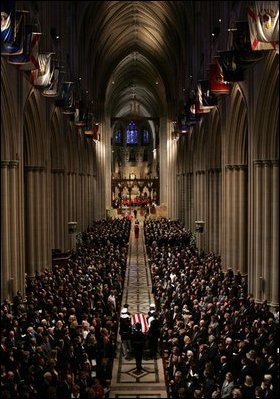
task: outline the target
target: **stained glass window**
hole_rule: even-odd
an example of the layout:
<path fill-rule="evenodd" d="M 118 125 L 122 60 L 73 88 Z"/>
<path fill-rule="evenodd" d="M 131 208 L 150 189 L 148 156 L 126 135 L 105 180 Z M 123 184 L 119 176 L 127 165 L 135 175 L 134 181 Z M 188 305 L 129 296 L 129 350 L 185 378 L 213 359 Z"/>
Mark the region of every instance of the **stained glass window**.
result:
<path fill-rule="evenodd" d="M 138 142 L 138 131 L 136 125 L 134 121 L 132 121 L 127 125 L 126 136 L 126 143 L 129 144 L 137 144 Z"/>

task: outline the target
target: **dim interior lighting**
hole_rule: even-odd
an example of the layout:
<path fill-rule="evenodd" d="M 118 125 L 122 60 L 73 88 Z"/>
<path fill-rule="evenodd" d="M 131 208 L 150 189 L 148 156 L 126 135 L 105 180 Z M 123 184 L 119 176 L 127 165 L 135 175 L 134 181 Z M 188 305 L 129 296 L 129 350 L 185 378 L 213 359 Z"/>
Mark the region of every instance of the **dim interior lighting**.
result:
<path fill-rule="evenodd" d="M 154 83 L 157 85 L 160 83 L 157 81 Z"/>
<path fill-rule="evenodd" d="M 186 89 L 185 88 L 181 89 L 183 90 L 184 93 Z"/>
<path fill-rule="evenodd" d="M 190 75 L 190 78 L 192 78 L 192 75 Z"/>
<path fill-rule="evenodd" d="M 90 91 L 86 90 L 86 94 L 90 93 L 88 92 Z"/>
<path fill-rule="evenodd" d="M 233 31 L 237 31 L 237 28 L 229 28 L 228 31 L 229 32 Z"/>
<path fill-rule="evenodd" d="M 113 86 L 115 83 L 114 81 L 111 82 Z"/>

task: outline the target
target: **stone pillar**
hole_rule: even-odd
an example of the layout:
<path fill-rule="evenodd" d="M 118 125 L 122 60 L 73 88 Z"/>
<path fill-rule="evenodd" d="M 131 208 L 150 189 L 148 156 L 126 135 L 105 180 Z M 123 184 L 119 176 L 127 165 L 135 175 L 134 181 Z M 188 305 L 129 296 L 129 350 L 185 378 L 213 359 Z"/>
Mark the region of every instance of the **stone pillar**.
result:
<path fill-rule="evenodd" d="M 238 219 L 239 223 L 238 224 L 238 252 L 239 256 L 238 263 L 238 267 L 242 275 L 248 273 L 248 253 L 247 255 L 248 247 L 248 202 L 247 171 L 247 165 L 239 165 L 239 198 Z"/>
<path fill-rule="evenodd" d="M 50 250 L 49 246 L 48 233 L 49 220 L 48 219 L 48 195 L 49 187 L 47 187 L 47 174 L 45 169 L 43 172 L 42 170 L 42 205 L 41 209 L 42 213 L 42 221 L 41 225 L 42 231 L 42 268 L 45 269 L 49 267 L 48 260 L 48 251 Z"/>
<path fill-rule="evenodd" d="M 10 243 L 9 230 L 9 217 L 10 213 L 9 198 L 9 192 L 8 171 L 9 161 L 1 161 L 1 265 L 2 269 L 1 288 L 1 303 L 5 299 L 9 297 L 9 291 L 10 271 L 11 269 L 10 264 L 11 260 L 9 254 Z"/>
<path fill-rule="evenodd" d="M 213 215 L 213 237 L 214 235 L 213 243 L 213 247 L 212 251 L 217 254 L 220 254 L 220 240 L 221 230 L 220 226 L 221 218 L 221 189 L 220 191 L 221 183 L 221 169 L 217 168 L 214 169 L 213 190 L 214 194 Z"/>
<path fill-rule="evenodd" d="M 235 223 L 233 213 L 233 197 L 235 194 L 235 187 L 233 187 L 233 165 L 225 165 L 225 187 L 224 210 L 225 235 L 224 254 L 225 252 L 225 260 L 224 264 L 226 269 L 232 267 L 233 261 L 233 224 Z"/>
<path fill-rule="evenodd" d="M 263 265 L 264 287 L 264 300 L 271 301 L 271 274 L 272 264 L 271 260 L 272 246 L 272 224 L 271 213 L 272 209 L 271 205 L 272 191 L 272 161 L 264 161 L 263 166 L 263 182 L 262 186 L 263 200 L 263 239 L 262 237 L 263 244 Z"/>
<path fill-rule="evenodd" d="M 207 242 L 208 240 L 208 249 L 209 251 L 213 251 L 214 231 L 214 222 L 215 224 L 214 215 L 214 205 L 215 207 L 214 198 L 215 194 L 214 179 L 214 171 L 213 169 L 209 169 L 207 175 L 207 193 L 208 197 L 207 202 L 207 214 L 206 218 L 208 227 Z"/>
<path fill-rule="evenodd" d="M 60 238 L 61 248 L 64 253 L 65 250 L 65 237 L 67 226 L 66 227 L 67 222 L 65 216 L 65 196 L 64 175 L 64 169 L 61 169 L 59 173 L 59 185 L 60 187 L 59 196 L 60 212 L 59 210 L 60 220 Z"/>
<path fill-rule="evenodd" d="M 262 186 L 262 161 L 254 161 L 254 253 L 253 270 L 254 276 L 250 277 L 254 279 L 254 295 L 257 301 L 262 301 L 263 297 L 263 276 L 262 261 L 263 263 L 262 254 L 262 239 L 263 219 Z"/>
<path fill-rule="evenodd" d="M 279 306 L 279 162 L 280 161 L 276 160 L 272 162 L 272 199 L 271 197 L 272 205 L 272 251 L 271 274 L 271 306 Z"/>
<path fill-rule="evenodd" d="M 36 184 L 34 170 L 34 166 L 25 166 L 26 178 L 26 185 L 27 189 L 26 196 L 26 204 L 25 208 L 26 212 L 26 222 L 25 226 L 26 234 L 26 272 L 29 277 L 34 277 L 36 269 L 35 250 L 35 244 L 36 246 L 35 237 L 34 225 L 35 217 L 35 203 L 34 188 Z"/>
<path fill-rule="evenodd" d="M 18 252 L 19 246 L 19 237 L 17 229 L 19 224 L 18 205 L 18 187 L 17 170 L 19 165 L 19 161 L 10 161 L 9 166 L 9 181 L 10 191 L 9 195 L 10 209 L 10 221 L 9 225 L 10 241 L 10 279 L 12 280 L 11 289 L 11 296 L 15 295 L 18 284 L 18 276 L 19 256 Z"/>

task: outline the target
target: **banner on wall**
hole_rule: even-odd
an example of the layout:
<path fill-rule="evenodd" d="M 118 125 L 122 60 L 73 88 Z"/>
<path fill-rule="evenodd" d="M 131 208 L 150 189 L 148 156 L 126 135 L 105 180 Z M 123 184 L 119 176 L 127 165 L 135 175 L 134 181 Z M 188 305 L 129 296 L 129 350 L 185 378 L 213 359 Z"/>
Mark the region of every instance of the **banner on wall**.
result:
<path fill-rule="evenodd" d="M 209 113 L 217 104 L 217 97 L 211 93 L 210 87 L 209 80 L 199 80 L 197 83 L 197 89 L 196 108 L 196 112 L 199 114 Z"/>
<path fill-rule="evenodd" d="M 84 127 L 86 124 L 86 116 L 84 102 L 81 100 L 79 100 L 75 105 L 74 124 L 75 126 L 80 127 Z"/>
<path fill-rule="evenodd" d="M 60 92 L 58 97 L 55 101 L 55 105 L 64 109 L 63 111 L 64 113 L 67 109 L 69 110 L 73 110 L 73 114 L 74 112 L 74 82 L 69 81 L 67 82 L 62 82 Z"/>
<path fill-rule="evenodd" d="M 15 17 L 14 28 L 11 27 L 13 34 L 7 33 L 2 35 L 8 40 L 1 40 L 1 55 L 17 55 L 22 53 L 23 51 L 24 32 L 25 12 L 23 11 L 15 11 Z M 1 25 L 1 35 L 2 33 L 2 27 Z M 1 13 L 1 19 L 2 17 L 2 11 Z M 2 25 L 2 20 L 1 23 Z"/>
<path fill-rule="evenodd" d="M 13 43 L 15 38 L 15 1 L 1 1 L 1 43 Z"/>
<path fill-rule="evenodd" d="M 27 71 L 39 68 L 38 57 L 38 44 L 40 39 L 41 33 L 32 32 L 32 25 L 25 25 L 24 30 L 23 52 L 18 55 L 9 55 L 7 62 L 18 66 L 18 69 Z"/>
<path fill-rule="evenodd" d="M 58 97 L 60 88 L 62 84 L 63 76 L 64 72 L 65 73 L 59 66 L 55 66 L 54 69 L 51 80 L 50 85 L 43 90 L 41 94 L 46 97 L 50 97 L 55 98 L 53 97 Z"/>
<path fill-rule="evenodd" d="M 267 2 L 261 1 L 255 1 L 252 6 L 248 7 L 247 12 L 250 34 L 251 47 L 253 51 L 264 50 L 275 50 L 279 52 L 279 1 L 271 1 Z"/>
<path fill-rule="evenodd" d="M 251 45 L 248 20 L 244 21 L 236 21 L 236 30 L 233 31 L 233 49 L 236 50 L 235 56 L 238 64 L 244 68 L 249 66 L 256 62 L 257 62 L 263 59 L 266 53 L 265 51 L 252 51 Z"/>
<path fill-rule="evenodd" d="M 222 94 L 229 94 L 231 89 L 231 85 L 230 83 L 225 81 L 224 78 L 222 68 L 218 61 L 214 63 L 210 64 L 209 80 L 212 93 L 219 95 Z"/>
<path fill-rule="evenodd" d="M 230 51 L 223 51 L 219 52 L 219 62 L 222 68 L 224 79 L 225 81 L 230 82 L 237 82 L 244 81 L 244 69 L 241 64 L 238 63 L 237 54 L 236 55 L 237 52 L 233 50 L 228 50 Z"/>
<path fill-rule="evenodd" d="M 39 54 L 38 56 L 38 60 L 39 68 L 31 71 L 30 76 L 30 83 L 34 85 L 36 87 L 45 87 L 50 85 L 51 84 L 52 76 L 54 71 L 52 67 L 51 66 L 51 56 L 55 53 L 48 53 L 46 54 Z"/>

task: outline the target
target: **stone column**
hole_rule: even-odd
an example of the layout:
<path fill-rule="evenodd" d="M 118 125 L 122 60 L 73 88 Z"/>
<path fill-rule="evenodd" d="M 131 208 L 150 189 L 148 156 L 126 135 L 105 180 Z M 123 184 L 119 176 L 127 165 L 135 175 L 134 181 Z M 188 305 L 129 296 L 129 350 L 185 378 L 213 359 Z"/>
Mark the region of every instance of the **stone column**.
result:
<path fill-rule="evenodd" d="M 254 291 L 254 295 L 257 301 L 262 301 L 263 297 L 263 286 L 262 251 L 263 246 L 262 237 L 263 222 L 262 217 L 263 212 L 262 193 L 262 161 L 254 161 L 254 225 L 254 257 L 253 270 L 254 276 L 250 277 L 255 280 Z"/>
<path fill-rule="evenodd" d="M 25 166 L 26 178 L 26 185 L 27 189 L 26 196 L 26 204 L 25 208 L 26 212 L 26 223 L 25 227 L 26 233 L 26 272 L 29 277 L 34 277 L 36 269 L 35 250 L 35 233 L 34 229 L 35 213 L 35 203 L 34 188 L 36 184 L 34 170 L 34 166 Z"/>
<path fill-rule="evenodd" d="M 239 165 L 239 197 L 238 220 L 238 248 L 239 248 L 238 252 L 239 254 L 238 267 L 242 275 L 248 273 L 248 256 L 247 252 L 248 248 L 248 200 L 247 190 L 248 192 L 247 183 L 247 165 Z"/>
<path fill-rule="evenodd" d="M 219 240 L 220 234 L 221 228 L 220 230 L 221 212 L 221 204 L 220 185 L 221 169 L 217 168 L 214 169 L 213 182 L 213 194 L 214 192 L 213 207 L 213 247 L 212 251 L 217 254 L 220 254 L 220 247 Z"/>
<path fill-rule="evenodd" d="M 262 187 L 263 197 L 262 202 L 263 200 L 263 239 L 262 237 L 263 245 L 263 265 L 264 287 L 264 299 L 270 302 L 271 300 L 271 272 L 272 264 L 271 260 L 272 246 L 272 224 L 271 215 L 272 207 L 271 209 L 272 187 L 271 185 L 272 181 L 272 161 L 263 161 L 263 182 Z"/>
<path fill-rule="evenodd" d="M 9 204 L 9 192 L 8 171 L 9 161 L 1 161 L 1 264 L 2 269 L 1 288 L 1 302 L 5 299 L 9 297 L 9 289 L 8 289 L 10 277 L 10 261 L 9 250 L 10 246 L 9 227 L 10 229 L 9 222 L 10 209 Z"/>
<path fill-rule="evenodd" d="M 226 194 L 224 200 L 224 211 L 225 209 L 224 215 L 225 221 L 224 219 L 225 227 L 225 244 L 224 248 L 225 258 L 225 269 L 231 267 L 232 263 L 232 225 L 233 221 L 232 208 L 232 202 L 231 198 L 232 194 L 232 173 L 233 169 L 232 165 L 226 165 L 225 182 L 225 192 Z"/>
<path fill-rule="evenodd" d="M 215 194 L 214 189 L 215 191 L 214 182 L 214 171 L 212 168 L 208 170 L 207 177 L 207 193 L 208 197 L 207 204 L 207 214 L 206 218 L 208 227 L 208 236 L 207 234 L 208 240 L 208 249 L 209 251 L 213 251 L 214 231 L 214 196 Z"/>
<path fill-rule="evenodd" d="M 276 160 L 272 162 L 272 196 L 271 200 L 272 202 L 272 254 L 271 277 L 271 306 L 279 306 L 279 162 L 280 161 Z"/>
<path fill-rule="evenodd" d="M 9 194 L 10 210 L 10 224 L 9 228 L 10 236 L 10 279 L 12 280 L 11 289 L 11 296 L 15 295 L 18 284 L 18 273 L 19 257 L 18 250 L 19 248 L 18 233 L 17 229 L 19 224 L 18 205 L 18 187 L 17 170 L 19 165 L 19 161 L 15 160 L 9 162 L 9 182 L 10 190 Z"/>
<path fill-rule="evenodd" d="M 65 232 L 67 228 L 66 224 L 67 224 L 68 221 L 66 221 L 65 214 L 65 199 L 64 201 L 65 195 L 64 176 L 64 169 L 62 169 L 59 174 L 59 182 L 60 190 L 59 194 L 60 212 L 59 211 L 60 217 L 60 238 L 61 248 L 64 253 L 65 249 Z"/>

